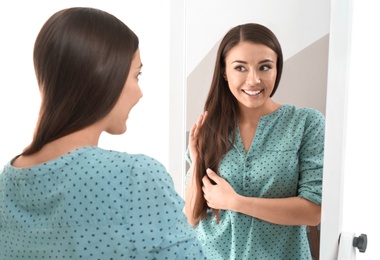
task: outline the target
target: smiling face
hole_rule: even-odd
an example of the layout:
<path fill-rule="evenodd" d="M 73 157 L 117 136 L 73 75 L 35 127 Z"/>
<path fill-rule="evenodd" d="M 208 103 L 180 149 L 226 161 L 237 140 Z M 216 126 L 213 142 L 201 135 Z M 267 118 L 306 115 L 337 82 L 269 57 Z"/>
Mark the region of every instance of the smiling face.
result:
<path fill-rule="evenodd" d="M 229 87 L 231 92 L 237 100 L 241 111 L 247 109 L 258 109 L 266 113 L 272 112 L 271 110 L 273 102 L 270 98 L 270 94 L 272 93 L 276 79 L 277 73 L 276 65 L 277 61 L 277 55 L 272 49 L 265 45 L 251 42 L 240 42 L 227 53 L 225 60 L 226 67 L 225 72 L 225 78 L 228 82 Z"/>
<path fill-rule="evenodd" d="M 138 84 L 139 79 L 138 78 L 141 73 L 141 69 L 142 65 L 140 57 L 140 52 L 137 50 L 132 61 L 129 73 L 123 89 L 119 98 L 116 104 L 111 111 L 106 117 L 106 126 L 105 131 L 111 134 L 123 134 L 126 130 L 126 122 L 128 118 L 129 114 L 131 110 L 138 102 L 143 95 L 141 90 Z"/>

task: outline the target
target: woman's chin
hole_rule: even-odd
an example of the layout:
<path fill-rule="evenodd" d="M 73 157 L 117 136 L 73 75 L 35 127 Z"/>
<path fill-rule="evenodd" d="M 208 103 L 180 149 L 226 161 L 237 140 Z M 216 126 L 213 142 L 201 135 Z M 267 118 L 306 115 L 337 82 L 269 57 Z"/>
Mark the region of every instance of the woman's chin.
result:
<path fill-rule="evenodd" d="M 127 126 L 125 124 L 124 127 L 109 129 L 106 131 L 108 134 L 115 135 L 120 135 L 124 134 L 127 130 Z"/>

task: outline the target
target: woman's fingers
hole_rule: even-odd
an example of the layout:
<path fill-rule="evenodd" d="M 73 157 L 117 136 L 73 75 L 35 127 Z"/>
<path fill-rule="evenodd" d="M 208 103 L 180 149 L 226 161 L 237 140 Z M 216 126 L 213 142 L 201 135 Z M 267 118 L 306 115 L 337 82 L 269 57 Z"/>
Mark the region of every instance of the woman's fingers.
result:
<path fill-rule="evenodd" d="M 197 124 L 193 124 L 193 126 L 191 128 L 190 133 L 190 137 L 194 137 L 196 128 L 197 128 Z"/>
<path fill-rule="evenodd" d="M 212 170 L 208 168 L 206 171 L 207 175 L 207 177 L 213 181 L 217 184 L 219 184 L 222 179 L 219 175 L 218 175 Z"/>
<path fill-rule="evenodd" d="M 202 121 L 201 124 L 202 126 L 207 117 L 208 113 L 208 111 L 205 111 L 202 117 Z"/>
<path fill-rule="evenodd" d="M 193 137 L 197 137 L 198 131 L 199 129 L 203 124 L 206 118 L 208 113 L 207 114 L 207 110 L 205 113 L 199 116 L 197 121 L 192 127 L 191 132 Z"/>

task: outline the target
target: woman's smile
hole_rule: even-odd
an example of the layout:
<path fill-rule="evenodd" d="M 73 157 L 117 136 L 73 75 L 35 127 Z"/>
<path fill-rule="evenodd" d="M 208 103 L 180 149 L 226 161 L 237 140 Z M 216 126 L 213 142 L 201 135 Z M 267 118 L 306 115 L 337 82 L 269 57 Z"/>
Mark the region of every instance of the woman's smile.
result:
<path fill-rule="evenodd" d="M 242 91 L 246 94 L 250 96 L 254 96 L 255 97 L 260 95 L 263 91 L 263 89 L 257 90 L 249 90 L 243 89 Z"/>

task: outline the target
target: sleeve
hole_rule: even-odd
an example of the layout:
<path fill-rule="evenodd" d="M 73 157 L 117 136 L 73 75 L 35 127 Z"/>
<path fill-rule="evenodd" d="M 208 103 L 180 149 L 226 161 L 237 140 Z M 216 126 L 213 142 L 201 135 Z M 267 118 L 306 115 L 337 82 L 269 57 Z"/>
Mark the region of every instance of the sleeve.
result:
<path fill-rule="evenodd" d="M 322 179 L 323 171 L 324 149 L 324 143 L 325 121 L 324 116 L 319 111 L 313 110 L 308 110 L 310 111 L 307 116 L 304 127 L 304 131 L 299 154 L 299 168 L 300 174 L 299 178 L 298 195 L 317 204 L 321 204 L 322 200 Z"/>
<path fill-rule="evenodd" d="M 174 189 L 173 180 L 161 163 L 152 158 L 145 156 L 140 156 L 135 161 L 132 168 L 132 177 L 129 189 L 131 194 L 129 214 L 131 224 L 131 232 L 136 250 L 138 252 L 137 256 L 152 259 L 206 259 L 201 245 L 196 238 L 195 232 L 187 221 L 186 217 L 183 212 L 184 202 Z"/>

